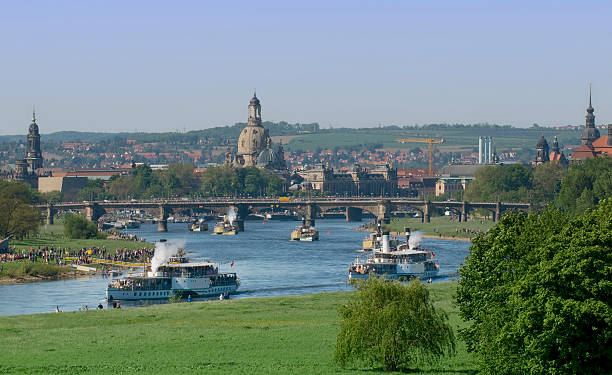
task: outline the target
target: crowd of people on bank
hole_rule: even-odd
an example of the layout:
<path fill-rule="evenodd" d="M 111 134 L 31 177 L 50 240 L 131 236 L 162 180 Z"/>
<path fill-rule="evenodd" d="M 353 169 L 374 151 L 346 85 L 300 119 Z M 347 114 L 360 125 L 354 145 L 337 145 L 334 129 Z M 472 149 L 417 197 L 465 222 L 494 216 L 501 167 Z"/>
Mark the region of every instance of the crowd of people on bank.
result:
<path fill-rule="evenodd" d="M 97 247 L 73 249 L 69 246 L 65 247 L 44 246 L 44 247 L 25 249 L 13 249 L 6 253 L 0 253 L 0 261 L 7 262 L 21 261 L 26 259 L 33 263 L 38 262 L 49 264 L 63 265 L 72 264 L 90 264 L 94 258 L 117 262 L 141 262 L 152 258 L 154 254 L 154 248 L 145 248 L 133 250 L 129 250 L 126 248 L 113 251 L 108 251 L 104 245 L 102 248 Z"/>

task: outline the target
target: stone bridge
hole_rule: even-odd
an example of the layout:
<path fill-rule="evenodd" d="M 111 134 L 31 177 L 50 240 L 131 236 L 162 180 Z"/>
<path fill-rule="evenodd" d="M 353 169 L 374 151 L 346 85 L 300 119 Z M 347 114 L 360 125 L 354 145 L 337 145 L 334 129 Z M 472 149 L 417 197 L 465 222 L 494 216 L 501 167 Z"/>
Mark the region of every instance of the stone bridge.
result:
<path fill-rule="evenodd" d="M 388 223 L 392 213 L 419 211 L 422 221 L 429 222 L 433 209 L 441 209 L 453 211 L 460 221 L 467 221 L 474 209 L 488 209 L 492 214 L 493 221 L 498 221 L 504 211 L 511 210 L 529 211 L 533 208 L 531 204 L 525 203 L 448 201 L 431 201 L 402 198 L 296 198 L 287 200 L 267 198 L 239 199 L 215 199 L 140 200 L 120 201 L 91 201 L 36 205 L 46 216 L 46 222 L 52 225 L 54 216 L 59 211 L 76 210 L 82 212 L 88 220 L 96 221 L 109 210 L 122 209 L 136 209 L 152 211 L 158 219 L 158 231 L 163 232 L 167 231 L 167 220 L 171 213 L 176 210 L 209 211 L 225 213 L 232 207 L 237 215 L 236 221 L 240 230 L 244 230 L 244 220 L 249 214 L 258 212 L 272 207 L 296 211 L 301 214 L 310 225 L 314 225 L 316 216 L 330 210 L 345 209 L 346 221 L 361 221 L 363 211 L 371 213 L 378 219 Z"/>

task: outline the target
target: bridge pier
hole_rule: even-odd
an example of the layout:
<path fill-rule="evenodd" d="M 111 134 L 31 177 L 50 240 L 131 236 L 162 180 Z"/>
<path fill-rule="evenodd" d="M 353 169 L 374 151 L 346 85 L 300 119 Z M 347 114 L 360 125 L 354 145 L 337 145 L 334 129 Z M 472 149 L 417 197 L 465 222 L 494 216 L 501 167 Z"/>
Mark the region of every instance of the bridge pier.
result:
<path fill-rule="evenodd" d="M 391 208 L 390 201 L 387 199 L 383 200 L 378 201 L 377 208 L 378 216 L 377 214 L 377 219 L 381 221 L 384 224 L 389 224 L 390 222 L 390 217 L 392 209 Z"/>
<path fill-rule="evenodd" d="M 469 209 L 468 205 L 466 201 L 462 201 L 461 211 L 460 216 L 460 222 L 462 218 L 464 222 L 467 222 L 468 220 L 468 215 Z"/>
<path fill-rule="evenodd" d="M 354 207 L 346 207 L 346 221 L 349 222 L 357 222 L 362 221 L 362 209 Z"/>
<path fill-rule="evenodd" d="M 306 207 L 304 219 L 304 225 L 308 227 L 314 227 L 315 225 L 315 219 L 317 211 L 317 206 L 313 204 L 307 204 Z"/>
<path fill-rule="evenodd" d="M 497 222 L 500 220 L 502 212 L 501 203 L 502 202 L 497 202 L 495 206 L 495 210 L 493 213 L 493 222 Z"/>
<path fill-rule="evenodd" d="M 105 213 L 104 209 L 100 207 L 97 203 L 92 203 L 90 202 L 86 204 L 85 209 L 85 217 L 90 221 L 97 223 L 97 220 Z"/>
<path fill-rule="evenodd" d="M 427 201 L 424 206 L 422 222 L 429 223 L 430 221 L 431 209 L 432 209 L 431 205 L 431 201 Z"/>
<path fill-rule="evenodd" d="M 168 230 L 167 221 L 169 214 L 169 209 L 168 207 L 164 205 L 160 205 L 159 207 L 158 228 L 158 232 L 167 232 Z"/>
<path fill-rule="evenodd" d="M 237 204 L 239 205 L 232 206 L 236 214 L 236 218 L 234 221 L 234 223 L 236 227 L 238 232 L 243 232 L 245 227 L 244 226 L 244 222 L 250 211 L 249 206 L 245 204 Z"/>
<path fill-rule="evenodd" d="M 51 225 L 54 223 L 54 211 L 53 205 L 49 204 L 47 204 L 46 213 L 46 224 Z"/>

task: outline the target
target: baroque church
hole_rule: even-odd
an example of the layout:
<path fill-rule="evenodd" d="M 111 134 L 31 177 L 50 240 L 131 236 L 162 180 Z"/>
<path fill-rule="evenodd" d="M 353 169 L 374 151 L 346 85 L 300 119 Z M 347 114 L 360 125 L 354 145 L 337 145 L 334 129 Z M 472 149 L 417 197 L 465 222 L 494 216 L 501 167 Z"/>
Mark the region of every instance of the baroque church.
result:
<path fill-rule="evenodd" d="M 543 135 L 542 135 L 538 142 L 536 146 L 536 158 L 533 164 L 538 165 L 546 163 L 557 163 L 561 165 L 566 168 L 568 167 L 568 162 L 564 154 L 560 149 L 557 137 L 555 135 L 553 143 L 552 152 L 549 151 L 549 147 L 547 142 Z"/>
<path fill-rule="evenodd" d="M 607 155 L 612 156 L 612 124 L 608 124 L 608 134 L 601 136 L 599 131 L 595 125 L 594 109 L 591 102 L 591 92 L 589 92 L 589 105 L 587 109 L 587 114 L 585 120 L 585 127 L 582 131 L 581 138 L 581 146 L 575 149 L 570 158 L 571 162 L 579 162 L 584 159 L 591 158 L 602 155 Z"/>
<path fill-rule="evenodd" d="M 237 167 L 257 167 L 271 170 L 285 174 L 287 170 L 282 144 L 273 144 L 268 130 L 262 126 L 261 107 L 260 101 L 255 92 L 253 97 L 250 101 L 248 108 L 248 120 L 247 124 L 240 134 L 237 147 L 237 151 L 234 155 L 229 146 L 225 155 L 225 163 Z"/>
<path fill-rule="evenodd" d="M 16 181 L 28 183 L 30 185 L 35 189 L 38 187 L 38 177 L 44 175 L 43 164 L 43 158 L 41 148 L 39 128 L 36 122 L 35 112 L 33 110 L 33 115 L 32 122 L 29 126 L 29 132 L 27 138 L 27 148 L 25 158 L 16 161 L 14 169 L 9 166 L 6 166 L 0 169 L 0 179 L 8 181 Z"/>

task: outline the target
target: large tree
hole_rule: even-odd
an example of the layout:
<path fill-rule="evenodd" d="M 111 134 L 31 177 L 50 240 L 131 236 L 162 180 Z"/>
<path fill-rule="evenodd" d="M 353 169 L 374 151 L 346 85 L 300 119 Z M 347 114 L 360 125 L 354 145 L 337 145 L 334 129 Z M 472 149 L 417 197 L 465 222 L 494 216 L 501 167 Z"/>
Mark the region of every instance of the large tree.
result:
<path fill-rule="evenodd" d="M 461 277 L 457 293 L 460 314 L 470 325 L 459 334 L 466 340 L 469 349 L 477 354 L 481 371 L 486 374 L 600 374 L 612 372 L 612 234 L 612 200 L 601 201 L 597 209 L 571 219 L 568 215 L 552 209 L 540 214 L 508 214 L 486 235 L 474 237 L 469 257 L 459 271 Z"/>
<path fill-rule="evenodd" d="M 37 231 L 41 221 L 41 217 L 40 213 L 36 208 L 31 206 L 32 203 L 37 203 L 39 199 L 38 194 L 22 183 L 12 182 L 0 181 L 0 239 L 10 236 L 14 238 L 22 238 Z"/>
<path fill-rule="evenodd" d="M 583 160 L 582 163 L 573 164 L 565 177 L 561 183 L 561 188 L 556 201 L 557 206 L 563 210 L 572 213 L 580 213 L 587 209 L 595 207 L 599 201 L 612 197 L 612 158 L 607 156 Z"/>
<path fill-rule="evenodd" d="M 511 164 L 513 165 L 490 166 L 486 166 L 479 169 L 475 174 L 475 178 L 469 185 L 464 194 L 465 199 L 473 201 L 505 201 L 514 202 L 527 201 L 529 198 L 529 190 L 531 189 L 532 169 L 521 164 Z"/>
<path fill-rule="evenodd" d="M 418 280 L 413 280 L 407 286 L 397 281 L 391 282 L 384 279 L 371 278 L 356 284 L 357 292 L 353 299 L 340 308 L 340 330 L 335 348 L 334 359 L 343 366 L 350 362 L 362 360 L 371 364 L 382 365 L 388 372 L 438 358 L 446 354 L 454 353 L 455 347 L 454 333 L 447 321 L 446 313 L 435 307 L 429 298 L 429 290 Z"/>

